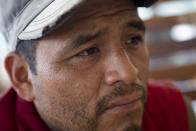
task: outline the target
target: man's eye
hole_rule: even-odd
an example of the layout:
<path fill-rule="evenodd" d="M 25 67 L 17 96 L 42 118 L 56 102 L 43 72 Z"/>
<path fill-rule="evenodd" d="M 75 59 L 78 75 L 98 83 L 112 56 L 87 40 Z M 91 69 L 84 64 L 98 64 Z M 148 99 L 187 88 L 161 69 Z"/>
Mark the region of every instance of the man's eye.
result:
<path fill-rule="evenodd" d="M 126 45 L 136 45 L 142 42 L 142 38 L 139 36 L 135 36 L 133 37 L 132 37 L 128 40 L 126 41 Z"/>
<path fill-rule="evenodd" d="M 90 47 L 92 48 L 89 48 L 79 53 L 78 56 L 86 56 L 91 55 L 95 53 L 99 52 L 99 49 L 95 47 Z"/>

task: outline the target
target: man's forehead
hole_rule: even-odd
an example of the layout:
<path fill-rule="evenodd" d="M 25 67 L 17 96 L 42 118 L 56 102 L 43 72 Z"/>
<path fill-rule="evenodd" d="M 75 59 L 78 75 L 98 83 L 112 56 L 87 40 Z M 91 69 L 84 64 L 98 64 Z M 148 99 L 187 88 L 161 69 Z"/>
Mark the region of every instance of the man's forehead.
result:
<path fill-rule="evenodd" d="M 107 12 L 109 13 L 116 9 L 117 10 L 121 8 L 133 10 L 137 10 L 136 9 L 135 5 L 134 5 L 132 0 L 87 0 L 85 1 L 81 4 L 79 9 L 76 11 L 77 17 L 84 16 L 82 17 L 86 16 L 86 17 L 90 16 L 97 15 L 97 14 L 102 15 L 102 13 Z"/>
<path fill-rule="evenodd" d="M 62 24 L 61 27 L 65 28 L 67 30 L 72 30 L 77 25 L 83 25 L 80 23 L 83 23 L 85 21 L 87 24 L 90 20 L 92 23 L 93 19 L 101 18 L 105 16 L 114 16 L 123 12 L 127 11 L 128 14 L 129 12 L 130 18 L 131 19 L 136 18 L 140 19 L 137 17 L 135 17 L 131 18 L 131 14 L 133 16 L 137 16 L 137 10 L 131 0 L 123 0 L 119 1 L 115 0 L 87 0 L 82 4 L 80 6 L 69 19 Z M 88 28 L 91 29 L 96 28 L 95 25 L 94 25 L 91 23 Z M 124 18 L 126 18 L 122 15 L 119 15 L 119 17 Z M 57 30 L 60 29 L 62 28 L 57 28 Z M 126 19 L 125 20 L 126 22 Z M 78 29 L 78 26 L 77 27 Z"/>
<path fill-rule="evenodd" d="M 132 7 L 124 3 L 124 6 L 119 6 L 119 7 L 108 5 L 103 5 L 106 7 L 111 7 L 109 8 L 97 9 L 97 10 L 92 9 L 91 8 L 92 12 L 86 13 L 85 12 L 81 13 L 82 8 L 77 10 L 79 11 L 74 13 L 76 14 L 74 14 L 58 28 L 52 31 L 56 33 L 51 33 L 48 35 L 52 36 L 55 34 L 57 34 L 58 35 L 63 33 L 67 35 L 65 36 L 73 36 L 73 34 L 78 35 L 85 33 L 89 34 L 97 32 L 99 32 L 98 30 L 105 28 L 106 28 L 105 25 L 106 23 L 101 22 L 103 18 L 104 19 L 108 19 L 108 22 L 112 22 L 114 17 L 115 20 L 113 21 L 118 21 L 119 24 L 124 24 L 133 22 L 134 23 L 138 23 L 142 25 L 143 23 L 139 18 L 137 14 L 137 10 L 129 7 Z M 116 1 L 116 3 L 114 5 L 118 3 Z"/>

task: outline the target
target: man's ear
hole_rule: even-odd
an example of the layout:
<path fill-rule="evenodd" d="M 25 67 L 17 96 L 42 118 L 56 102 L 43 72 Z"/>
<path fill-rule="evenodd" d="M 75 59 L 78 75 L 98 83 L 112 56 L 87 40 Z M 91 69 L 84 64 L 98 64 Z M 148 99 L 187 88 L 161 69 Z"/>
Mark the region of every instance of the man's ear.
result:
<path fill-rule="evenodd" d="M 12 52 L 8 54 L 5 60 L 5 67 L 10 79 L 13 86 L 13 87 L 19 96 L 25 100 L 31 102 L 34 100 L 34 95 L 33 91 L 32 82 L 30 76 L 31 76 L 30 73 L 32 72 L 30 72 L 28 64 L 24 58 L 15 52 Z"/>

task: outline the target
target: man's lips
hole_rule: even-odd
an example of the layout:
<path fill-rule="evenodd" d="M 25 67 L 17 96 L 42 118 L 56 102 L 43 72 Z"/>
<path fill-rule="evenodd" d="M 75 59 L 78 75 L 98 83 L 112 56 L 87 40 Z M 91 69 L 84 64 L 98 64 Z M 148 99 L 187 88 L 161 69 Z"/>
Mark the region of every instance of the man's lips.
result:
<path fill-rule="evenodd" d="M 132 111 L 138 108 L 139 108 L 139 102 L 141 102 L 143 96 L 141 92 L 136 92 L 138 93 L 132 93 L 132 94 L 117 98 L 110 103 L 108 107 L 107 105 L 106 111 L 123 112 L 127 112 Z"/>

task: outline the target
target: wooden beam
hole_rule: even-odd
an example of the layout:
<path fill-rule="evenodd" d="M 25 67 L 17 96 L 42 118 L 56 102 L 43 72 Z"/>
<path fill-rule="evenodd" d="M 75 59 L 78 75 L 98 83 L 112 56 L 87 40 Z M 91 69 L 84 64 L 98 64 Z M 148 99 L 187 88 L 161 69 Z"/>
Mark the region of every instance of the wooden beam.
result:
<path fill-rule="evenodd" d="M 155 70 L 152 69 L 150 72 L 150 78 L 157 79 L 163 79 L 178 80 L 178 81 L 183 80 L 193 79 L 196 78 L 196 65 L 186 65 L 188 66 L 179 67 L 175 67 L 167 69 L 163 69 Z"/>
<path fill-rule="evenodd" d="M 174 53 L 179 51 L 183 51 L 196 50 L 196 39 L 192 39 L 194 40 L 183 42 L 173 42 L 175 41 L 166 42 L 162 43 L 164 42 L 159 42 L 152 44 L 148 44 L 148 49 L 149 47 L 150 54 L 152 58 L 163 57 L 171 55 Z"/>
<path fill-rule="evenodd" d="M 187 96 L 193 100 L 196 100 L 196 91 L 192 92 L 190 92 L 182 93 Z"/>

